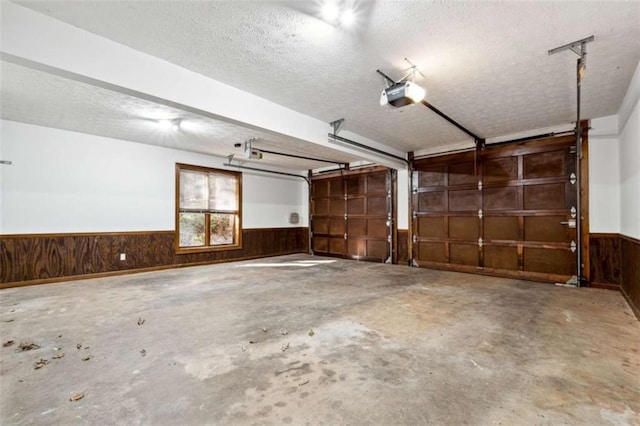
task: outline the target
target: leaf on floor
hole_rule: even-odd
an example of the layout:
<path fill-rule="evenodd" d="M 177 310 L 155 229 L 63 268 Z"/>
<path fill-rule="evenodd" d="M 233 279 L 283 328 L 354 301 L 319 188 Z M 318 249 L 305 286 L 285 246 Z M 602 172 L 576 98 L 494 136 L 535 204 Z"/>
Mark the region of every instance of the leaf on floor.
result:
<path fill-rule="evenodd" d="M 35 369 L 39 369 L 43 367 L 45 365 L 49 364 L 49 361 L 46 359 L 41 358 L 40 360 L 33 364 Z"/>
<path fill-rule="evenodd" d="M 54 354 L 52 358 L 54 359 L 58 359 L 63 358 L 65 354 L 61 352 Z"/>
<path fill-rule="evenodd" d="M 79 392 L 81 393 L 77 393 L 73 394 L 70 398 L 70 401 L 77 401 L 81 399 L 85 396 L 83 392 Z"/>
<path fill-rule="evenodd" d="M 76 346 L 76 347 L 79 351 L 82 347 L 82 344 L 78 343 Z"/>
<path fill-rule="evenodd" d="M 313 337 L 315 333 L 313 330 L 314 329 L 311 329 L 308 334 L 310 337 Z"/>
<path fill-rule="evenodd" d="M 82 358 L 82 361 L 87 361 L 91 359 L 93 357 L 90 355 L 87 356 Z"/>
<path fill-rule="evenodd" d="M 40 347 L 38 344 L 34 343 L 26 343 L 24 342 L 19 344 L 18 349 L 20 351 L 27 351 L 37 349 L 41 348 Z"/>
<path fill-rule="evenodd" d="M 287 350 L 289 348 L 290 344 L 289 342 L 286 343 L 282 345 L 282 350 L 283 352 Z"/>
<path fill-rule="evenodd" d="M 302 386 L 307 384 L 311 381 L 309 380 L 307 380 L 303 382 L 298 385 L 298 386 Z"/>
<path fill-rule="evenodd" d="M 3 322 L 7 322 L 7 323 L 15 321 L 15 318 L 11 318 L 9 319 L 3 320 Z"/>
<path fill-rule="evenodd" d="M 15 342 L 14 340 L 10 340 L 8 341 L 4 343 L 3 342 L 3 347 L 8 347 L 12 346 Z"/>
<path fill-rule="evenodd" d="M 147 350 L 143 349 L 140 351 L 142 357 L 145 357 L 147 352 L 145 351 Z"/>
<path fill-rule="evenodd" d="M 139 325 L 139 326 L 144 324 L 145 323 L 145 319 L 140 317 L 138 320 L 137 324 Z"/>

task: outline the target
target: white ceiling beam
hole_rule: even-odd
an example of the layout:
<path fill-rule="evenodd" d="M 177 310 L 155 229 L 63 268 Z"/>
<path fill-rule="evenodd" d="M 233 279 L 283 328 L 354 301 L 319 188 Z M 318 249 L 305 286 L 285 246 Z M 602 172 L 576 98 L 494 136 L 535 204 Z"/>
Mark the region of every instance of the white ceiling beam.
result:
<path fill-rule="evenodd" d="M 329 124 L 252 94 L 235 88 L 197 73 L 54 19 L 14 3 L 4 2 L 2 6 L 1 52 L 2 59 L 42 70 L 130 95 L 136 96 L 246 127 L 259 129 L 337 149 L 367 160 L 379 162 L 380 158 L 364 152 L 329 144 L 327 135 L 331 129 Z"/>

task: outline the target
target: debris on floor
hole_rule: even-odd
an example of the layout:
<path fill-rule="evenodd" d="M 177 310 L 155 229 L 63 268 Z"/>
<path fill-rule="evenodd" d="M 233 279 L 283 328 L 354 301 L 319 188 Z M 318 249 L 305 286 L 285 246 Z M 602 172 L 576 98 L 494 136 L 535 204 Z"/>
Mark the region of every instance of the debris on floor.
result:
<path fill-rule="evenodd" d="M 48 364 L 50 362 L 46 359 L 41 358 L 40 360 L 33 364 L 35 369 L 39 369 L 43 367 L 43 366 Z"/>
<path fill-rule="evenodd" d="M 87 356 L 82 358 L 82 361 L 87 361 L 91 359 L 93 357 L 90 355 Z"/>
<path fill-rule="evenodd" d="M 8 347 L 12 346 L 15 342 L 14 340 L 8 340 L 7 342 L 3 343 L 3 347 Z"/>
<path fill-rule="evenodd" d="M 52 358 L 54 359 L 58 359 L 63 358 L 65 354 L 61 352 L 54 354 Z"/>
<path fill-rule="evenodd" d="M 70 398 L 70 401 L 77 401 L 85 397 L 84 392 L 80 392 L 80 393 L 73 394 Z"/>
<path fill-rule="evenodd" d="M 145 319 L 140 317 L 138 320 L 137 324 L 139 325 L 139 326 L 144 324 L 145 323 Z"/>
<path fill-rule="evenodd" d="M 263 327 L 262 330 L 265 334 L 266 333 L 268 332 L 268 328 Z"/>
<path fill-rule="evenodd" d="M 290 343 L 288 342 L 282 345 L 282 350 L 283 352 L 287 350 L 289 347 Z"/>
<path fill-rule="evenodd" d="M 251 344 L 255 344 L 259 342 L 252 340 L 251 340 L 248 342 Z"/>
<path fill-rule="evenodd" d="M 288 333 L 289 332 L 285 329 L 284 328 L 281 332 L 282 335 L 287 335 Z"/>
<path fill-rule="evenodd" d="M 18 349 L 20 351 L 27 351 L 37 349 L 38 349 L 41 347 L 37 344 L 33 343 L 24 343 L 24 342 L 19 344 Z"/>
<path fill-rule="evenodd" d="M 79 351 L 82 347 L 82 344 L 78 343 L 76 346 L 76 347 Z"/>
<path fill-rule="evenodd" d="M 245 352 L 246 350 L 246 346 L 242 345 L 241 350 L 242 348 L 242 352 Z"/>
<path fill-rule="evenodd" d="M 144 357 L 145 357 L 147 352 L 145 351 L 147 350 L 143 349 L 140 351 L 141 356 Z"/>
<path fill-rule="evenodd" d="M 315 333 L 313 330 L 314 329 L 311 329 L 308 334 L 310 337 L 313 337 Z"/>
<path fill-rule="evenodd" d="M 7 323 L 15 321 L 15 318 L 11 318 L 9 319 L 3 320 L 3 322 L 7 322 Z"/>
<path fill-rule="evenodd" d="M 306 381 L 300 383 L 298 386 L 302 386 L 307 384 L 311 381 L 310 380 L 306 380 Z"/>

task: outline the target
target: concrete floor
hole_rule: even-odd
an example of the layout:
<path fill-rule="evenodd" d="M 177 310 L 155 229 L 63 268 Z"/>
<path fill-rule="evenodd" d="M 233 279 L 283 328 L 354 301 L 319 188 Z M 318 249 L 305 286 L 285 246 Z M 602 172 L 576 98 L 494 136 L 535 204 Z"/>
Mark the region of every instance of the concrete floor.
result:
<path fill-rule="evenodd" d="M 528 424 L 640 424 L 640 325 L 618 292 L 567 288 L 522 281 L 297 255 L 267 259 L 5 290 L 0 293 L 1 342 L 16 341 L 13 345 L 0 348 L 1 424 L 185 425 L 214 424 Z M 33 343 L 41 348 L 17 353 L 19 343 Z M 40 358 L 50 362 L 38 370 L 33 367 Z M 84 398 L 70 402 L 71 395 L 83 392 Z"/>

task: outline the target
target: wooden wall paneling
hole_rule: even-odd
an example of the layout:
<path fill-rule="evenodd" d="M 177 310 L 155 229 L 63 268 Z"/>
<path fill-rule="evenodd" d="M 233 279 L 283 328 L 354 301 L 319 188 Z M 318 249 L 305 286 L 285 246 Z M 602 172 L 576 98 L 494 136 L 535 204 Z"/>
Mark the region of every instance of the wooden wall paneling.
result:
<path fill-rule="evenodd" d="M 622 235 L 620 239 L 621 241 L 622 283 L 621 287 L 623 294 L 637 317 L 640 321 L 640 240 Z"/>
<path fill-rule="evenodd" d="M 622 263 L 621 248 L 622 242 L 619 234 L 591 234 L 589 239 L 590 241 L 590 275 L 591 279 L 590 284 L 595 287 L 614 288 L 619 288 L 622 281 L 622 271 L 623 267 Z"/>
<path fill-rule="evenodd" d="M 80 234 L 24 235 L 0 235 L 0 288 L 59 281 L 128 272 L 143 271 L 224 261 L 307 252 L 308 236 L 307 227 L 289 228 L 243 229 L 243 248 L 234 250 L 180 254 L 176 254 L 174 248 L 175 233 L 171 231 Z M 127 254 L 126 261 L 120 261 L 118 255 L 123 252 Z"/>

